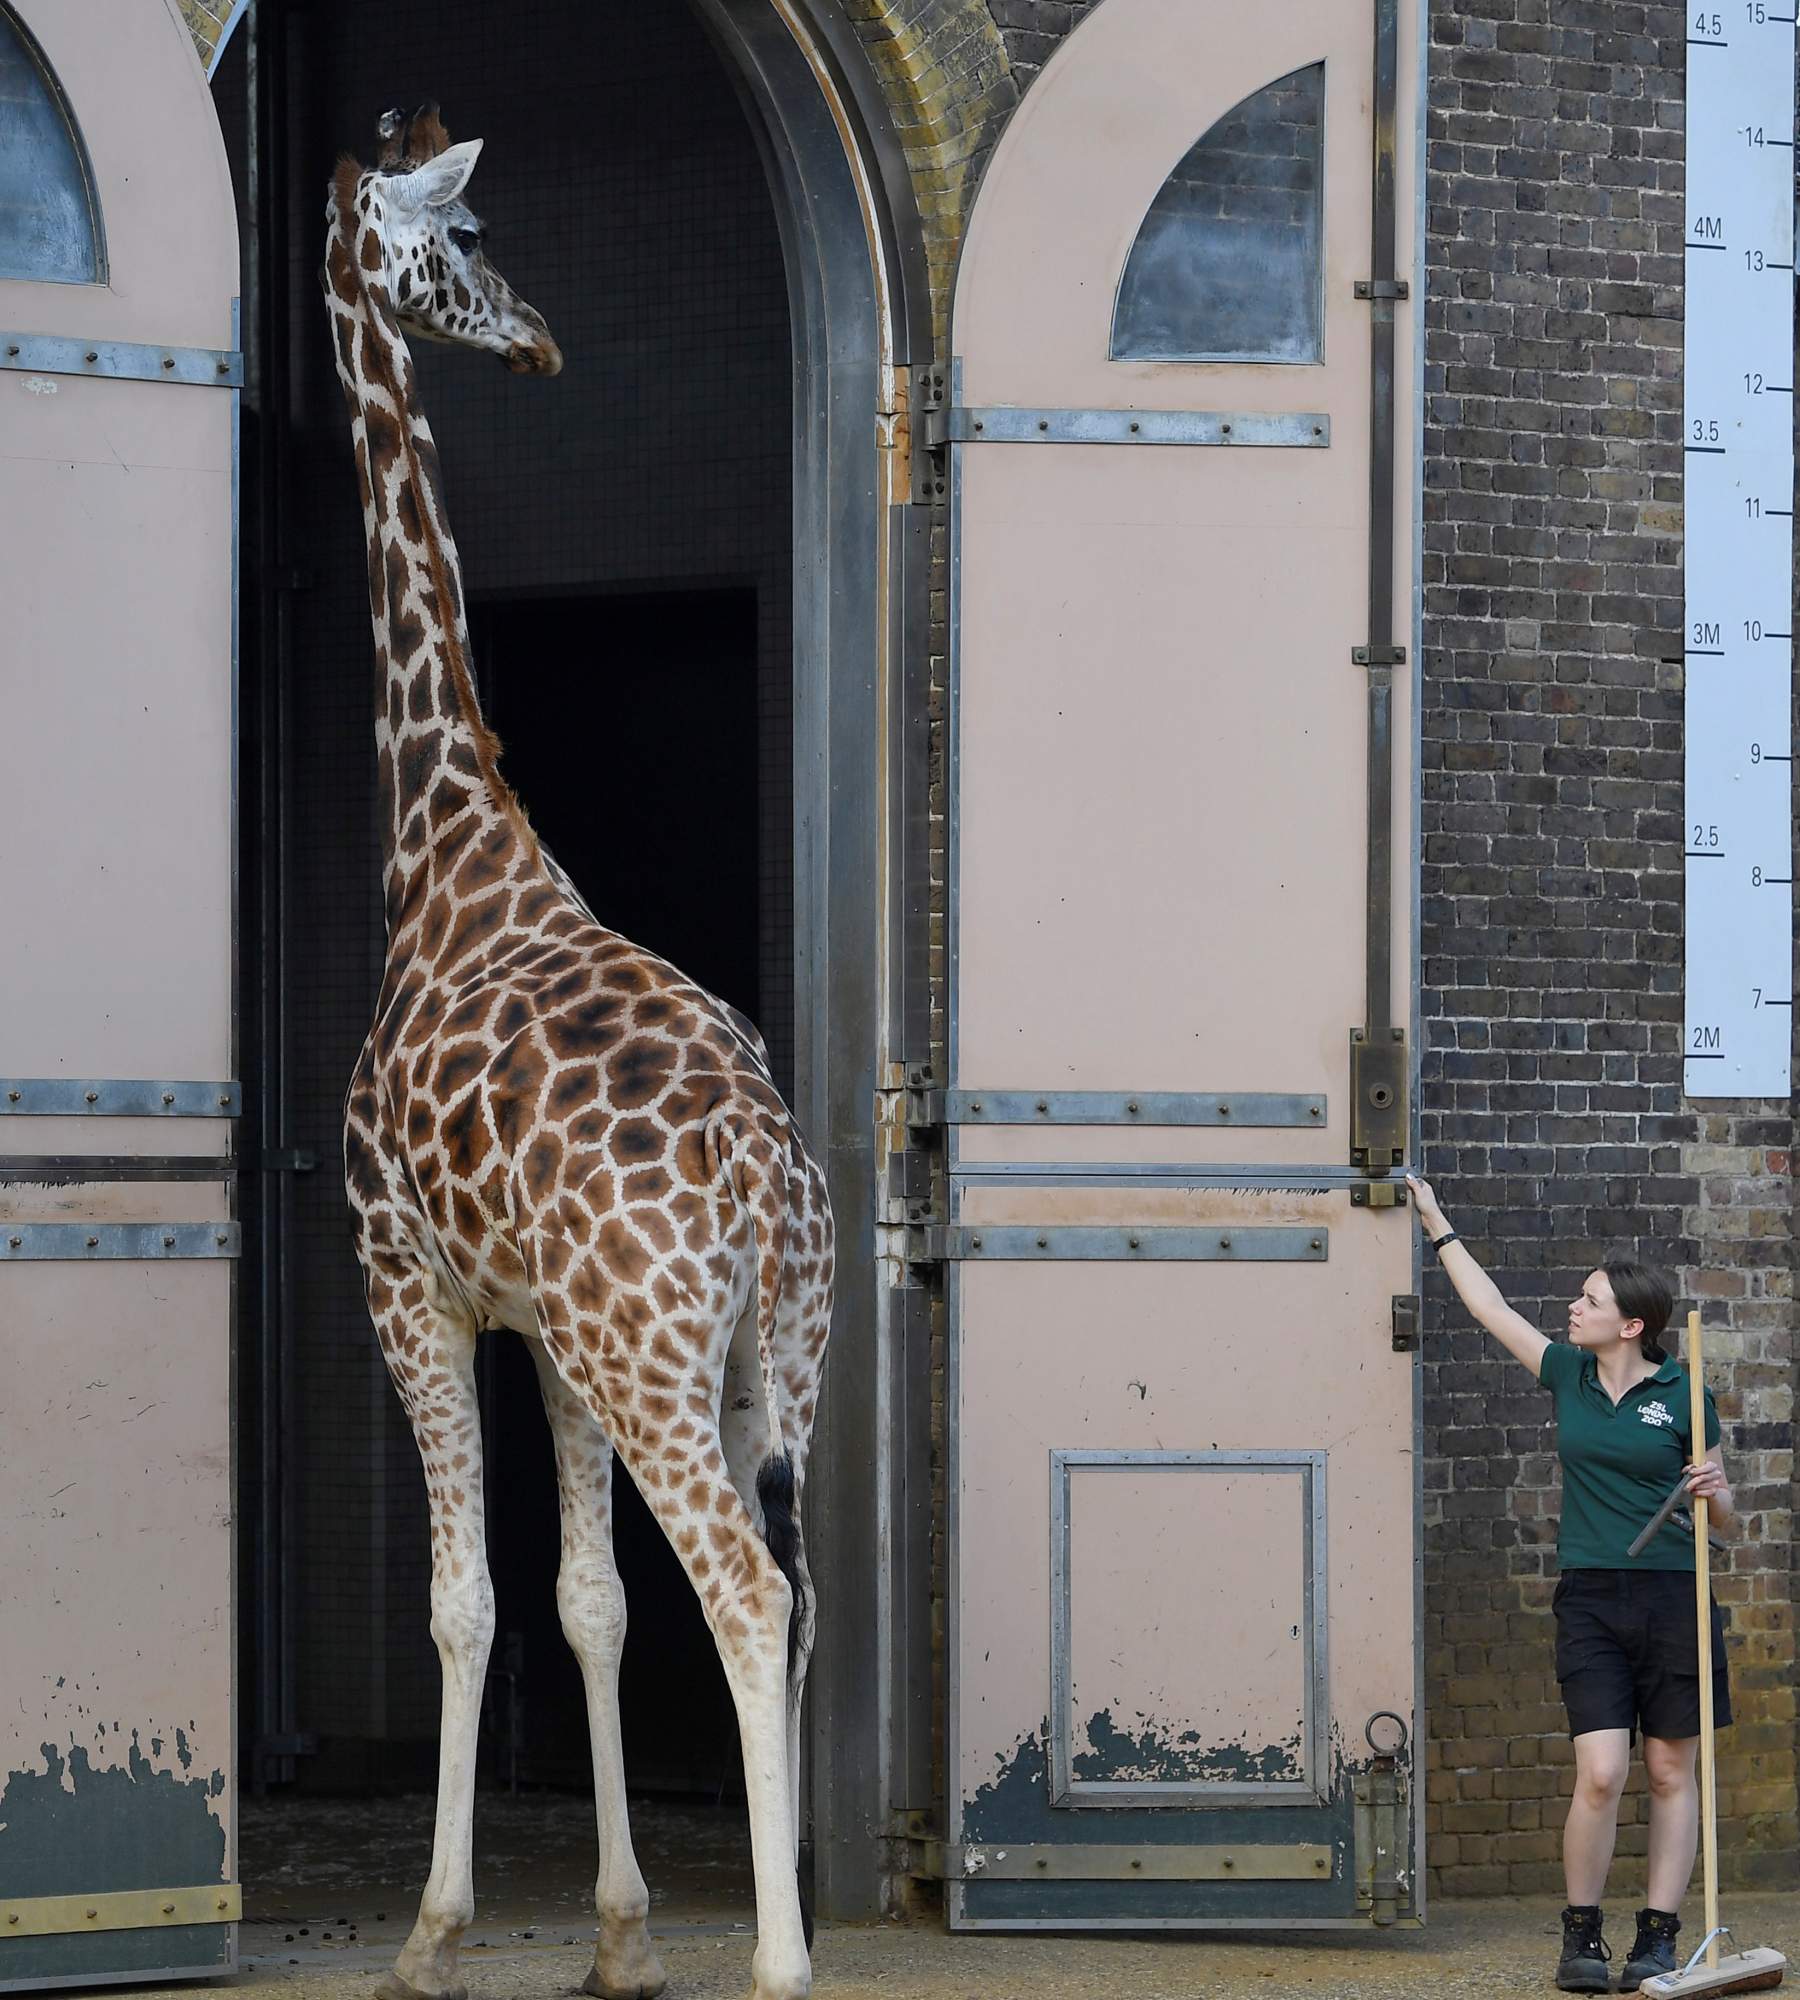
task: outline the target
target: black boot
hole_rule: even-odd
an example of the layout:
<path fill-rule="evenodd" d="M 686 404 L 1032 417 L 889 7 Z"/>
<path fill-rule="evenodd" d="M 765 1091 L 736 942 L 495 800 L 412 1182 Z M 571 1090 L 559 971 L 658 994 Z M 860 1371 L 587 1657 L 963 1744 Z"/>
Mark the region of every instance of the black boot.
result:
<path fill-rule="evenodd" d="M 1555 1978 L 1556 1987 L 1567 1992 L 1602 1993 L 1610 1991 L 1611 1982 L 1608 1966 L 1611 1954 L 1602 1937 L 1603 1914 L 1599 1906 L 1568 1906 L 1562 1911 L 1563 1947 Z"/>
<path fill-rule="evenodd" d="M 1682 1927 L 1674 1912 L 1645 1908 L 1638 1912 L 1636 1937 L 1621 1977 L 1621 1993 L 1635 1993 L 1646 1979 L 1674 1971 L 1678 1965 L 1674 1940 Z"/>

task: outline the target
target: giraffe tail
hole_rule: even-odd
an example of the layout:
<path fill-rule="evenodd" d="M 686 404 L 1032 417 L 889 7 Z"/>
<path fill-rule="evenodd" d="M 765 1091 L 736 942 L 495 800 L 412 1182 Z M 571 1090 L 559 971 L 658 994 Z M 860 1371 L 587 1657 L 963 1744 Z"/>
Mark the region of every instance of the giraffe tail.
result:
<path fill-rule="evenodd" d="M 788 1158 L 785 1144 L 749 1120 L 733 1120 L 727 1136 L 735 1189 L 751 1225 L 757 1248 L 757 1346 L 770 1435 L 768 1452 L 757 1474 L 756 1491 L 763 1518 L 764 1539 L 777 1566 L 789 1585 L 791 1598 L 788 1644 L 790 1674 L 796 1661 L 805 1597 L 798 1562 L 800 1544 L 795 1467 L 781 1430 L 775 1362 L 775 1334 L 782 1289 L 790 1209 Z"/>

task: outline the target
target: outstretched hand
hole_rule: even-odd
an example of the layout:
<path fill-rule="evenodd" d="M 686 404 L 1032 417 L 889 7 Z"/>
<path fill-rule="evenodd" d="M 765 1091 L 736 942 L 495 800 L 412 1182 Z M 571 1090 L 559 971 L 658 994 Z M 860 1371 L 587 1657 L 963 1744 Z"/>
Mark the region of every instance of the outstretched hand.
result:
<path fill-rule="evenodd" d="M 1405 1177 L 1420 1221 L 1429 1237 L 1442 1233 L 1445 1218 L 1431 1185 L 1419 1177 L 1409 1174 Z"/>

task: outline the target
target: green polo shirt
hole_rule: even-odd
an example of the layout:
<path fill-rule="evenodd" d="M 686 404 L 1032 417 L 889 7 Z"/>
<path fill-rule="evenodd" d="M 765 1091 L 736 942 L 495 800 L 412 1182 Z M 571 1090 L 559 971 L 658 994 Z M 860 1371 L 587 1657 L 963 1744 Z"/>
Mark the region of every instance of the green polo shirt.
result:
<path fill-rule="evenodd" d="M 1689 1459 L 1690 1393 L 1686 1369 L 1672 1356 L 1615 1404 L 1599 1380 L 1595 1356 L 1569 1343 L 1552 1340 L 1540 1363 L 1540 1383 L 1553 1394 L 1563 1481 L 1558 1550 L 1561 1569 L 1637 1569 L 1694 1572 L 1693 1537 L 1667 1522 L 1637 1559 L 1628 1556 L 1627 1549 L 1675 1485 Z M 1720 1426 L 1711 1391 L 1704 1391 L 1707 1447 L 1719 1442 Z"/>

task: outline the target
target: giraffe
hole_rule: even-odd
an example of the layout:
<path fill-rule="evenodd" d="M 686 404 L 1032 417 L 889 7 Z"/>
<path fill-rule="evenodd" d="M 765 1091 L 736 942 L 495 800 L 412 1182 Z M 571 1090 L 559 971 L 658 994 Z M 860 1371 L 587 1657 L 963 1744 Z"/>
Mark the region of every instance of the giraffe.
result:
<path fill-rule="evenodd" d="M 777 1091 L 756 1029 L 671 966 L 602 926 L 543 846 L 505 781 L 474 695 L 461 580 L 431 432 L 419 404 L 409 334 L 488 349 L 518 372 L 555 375 L 562 357 L 546 326 L 486 261 L 483 227 L 461 198 L 482 142 L 453 144 L 433 106 L 383 114 L 376 169 L 343 160 L 331 182 L 324 284 L 362 494 L 377 672 L 376 734 L 387 946 L 375 1017 L 346 1094 L 345 1175 L 371 1317 L 423 1460 L 431 1520 L 431 1627 L 444 1674 L 433 1863 L 414 1927 L 381 1991 L 387 2000 L 465 2000 L 457 1953 L 474 1910 L 471 1845 L 476 1727 L 495 1614 L 486 1558 L 474 1356 L 480 1333 L 509 1328 L 529 1340 L 555 1445 L 561 1513 L 560 1615 L 586 1684 L 599 1838 L 596 1953 L 583 1990 L 607 2000 L 647 2000 L 663 1987 L 627 1820 L 616 1683 L 627 1612 L 611 1552 L 609 1477 L 615 1448 L 697 1590 L 740 1718 L 757 1906 L 753 2000 L 799 2000 L 810 1991 L 810 1926 L 796 1884 L 800 1707 L 814 1624 L 799 1508 L 831 1310 L 834 1237 L 825 1181 Z"/>

